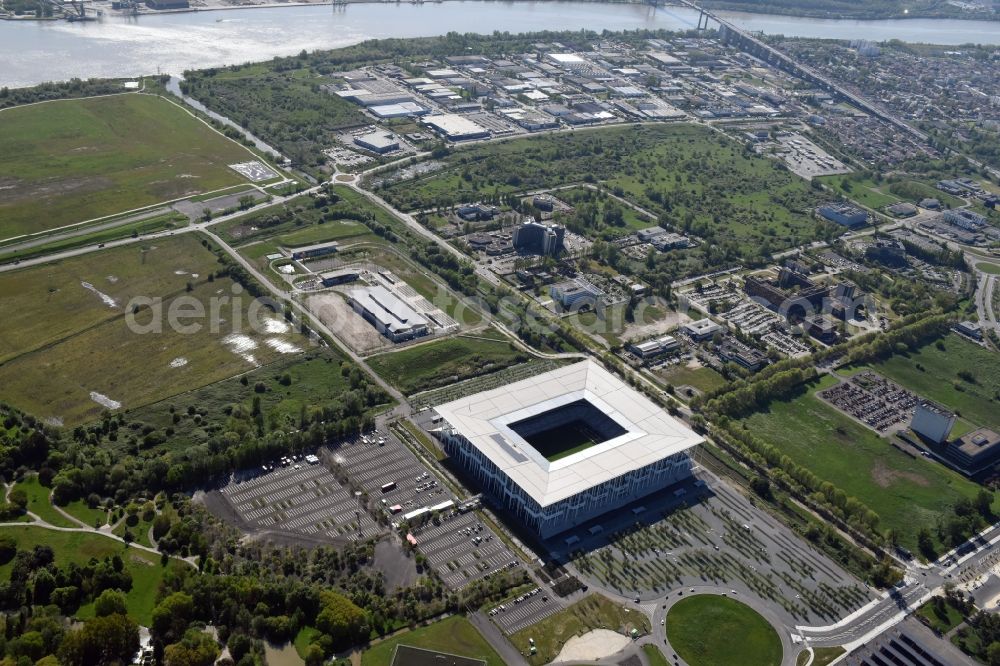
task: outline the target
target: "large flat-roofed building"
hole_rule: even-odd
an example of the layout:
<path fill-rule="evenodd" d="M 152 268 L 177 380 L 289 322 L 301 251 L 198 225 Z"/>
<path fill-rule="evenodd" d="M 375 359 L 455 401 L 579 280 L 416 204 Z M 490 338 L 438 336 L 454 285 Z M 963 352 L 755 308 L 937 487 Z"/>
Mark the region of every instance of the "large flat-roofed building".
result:
<path fill-rule="evenodd" d="M 945 221 L 968 231 L 976 231 L 987 225 L 987 220 L 984 216 L 972 211 L 965 209 L 956 209 L 952 210 L 947 210 L 942 214 Z"/>
<path fill-rule="evenodd" d="M 946 450 L 948 456 L 970 474 L 975 474 L 996 461 L 1000 456 L 1000 434 L 992 430 L 984 428 L 980 428 L 957 439 L 949 444 Z"/>
<path fill-rule="evenodd" d="M 400 149 L 399 141 L 392 133 L 378 131 L 355 137 L 353 140 L 355 145 L 379 154 L 383 154 Z"/>
<path fill-rule="evenodd" d="M 570 280 L 550 286 L 549 292 L 551 297 L 558 302 L 564 309 L 579 309 L 586 306 L 597 310 L 605 295 L 603 291 L 589 282 L 581 278 Z"/>
<path fill-rule="evenodd" d="M 868 215 L 866 211 L 850 204 L 844 203 L 832 203 L 818 207 L 817 211 L 819 215 L 828 220 L 849 228 L 853 228 L 867 224 Z"/>
<path fill-rule="evenodd" d="M 636 356 L 644 361 L 653 358 L 676 351 L 680 348 L 680 343 L 674 336 L 666 335 L 661 337 L 639 343 L 630 343 L 626 345 L 627 349 Z"/>
<path fill-rule="evenodd" d="M 704 439 L 591 359 L 435 407 L 443 422 L 437 433 L 450 457 L 477 482 L 485 493 L 533 532 L 546 539 L 688 477 L 692 471 L 688 451 Z"/>
<path fill-rule="evenodd" d="M 394 342 L 399 342 L 426 335 L 429 331 L 428 322 L 408 304 L 381 286 L 353 289 L 349 296 L 349 302 L 353 309 L 375 327 L 381 333 Z"/>
<path fill-rule="evenodd" d="M 291 253 L 294 260 L 302 260 L 326 256 L 338 252 L 338 242 L 328 242 L 297 248 Z"/>
<path fill-rule="evenodd" d="M 462 116 L 455 114 L 440 114 L 425 117 L 424 121 L 427 125 L 451 141 L 457 141 L 487 138 L 491 135 L 489 130 Z"/>
<path fill-rule="evenodd" d="M 717 333 L 721 333 L 723 330 L 721 326 L 710 319 L 706 318 L 688 323 L 683 326 L 683 331 L 691 338 L 696 341 L 701 341 L 711 338 Z"/>
<path fill-rule="evenodd" d="M 414 102 L 402 102 L 404 103 L 386 104 L 381 104 L 368 107 L 368 111 L 377 117 L 385 119 L 392 118 L 414 116 L 420 116 L 424 114 L 429 113 L 429 109 Z"/>

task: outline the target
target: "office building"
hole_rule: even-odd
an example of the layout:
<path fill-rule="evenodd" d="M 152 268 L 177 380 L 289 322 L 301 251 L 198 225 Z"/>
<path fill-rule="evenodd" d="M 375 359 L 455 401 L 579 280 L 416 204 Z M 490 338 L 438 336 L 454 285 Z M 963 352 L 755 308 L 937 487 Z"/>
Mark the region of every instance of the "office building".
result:
<path fill-rule="evenodd" d="M 923 400 L 916 405 L 910 426 L 913 431 L 928 441 L 938 444 L 945 442 L 955 422 L 955 414 L 941 406 L 927 400 Z"/>
<path fill-rule="evenodd" d="M 868 215 L 866 211 L 850 204 L 844 203 L 831 203 L 818 207 L 817 212 L 821 217 L 846 227 L 851 228 L 862 226 L 867 223 Z"/>
<path fill-rule="evenodd" d="M 540 223 L 530 218 L 514 229 L 512 236 L 512 243 L 515 250 L 521 253 L 554 256 L 559 254 L 563 248 L 565 230 L 561 225 Z"/>

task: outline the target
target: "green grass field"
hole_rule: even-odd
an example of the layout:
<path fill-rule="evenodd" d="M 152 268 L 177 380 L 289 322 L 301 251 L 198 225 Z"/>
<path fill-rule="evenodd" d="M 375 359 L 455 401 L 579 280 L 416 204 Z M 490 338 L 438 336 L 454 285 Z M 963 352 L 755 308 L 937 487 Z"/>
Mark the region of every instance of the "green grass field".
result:
<path fill-rule="evenodd" d="M 961 613 L 950 604 L 946 602 L 943 606 L 943 612 L 939 612 L 932 602 L 928 601 L 917 609 L 916 613 L 928 622 L 931 627 L 940 633 L 944 634 L 960 624 L 965 619 Z"/>
<path fill-rule="evenodd" d="M 76 523 L 68 519 L 54 509 L 49 499 L 52 490 L 40 485 L 37 474 L 31 474 L 15 484 L 14 489 L 20 489 L 24 491 L 28 498 L 27 510 L 36 515 L 42 520 L 54 526 L 63 527 L 79 527 Z"/>
<path fill-rule="evenodd" d="M 138 408 L 131 413 L 131 419 L 144 423 L 162 432 L 171 427 L 174 434 L 161 445 L 167 449 L 176 450 L 206 444 L 212 431 L 210 424 L 228 422 L 227 410 L 234 405 L 244 405 L 248 414 L 254 398 L 259 398 L 267 430 L 290 430 L 300 427 L 301 414 L 342 399 L 344 393 L 350 389 L 350 381 L 341 372 L 341 358 L 331 349 L 325 348 L 282 359 L 247 373 L 245 385 L 240 378 L 233 377 Z M 280 380 L 287 374 L 289 382 L 286 386 Z M 258 384 L 264 387 L 263 393 L 255 391 Z M 105 442 L 111 448 L 122 444 Z"/>
<path fill-rule="evenodd" d="M 124 536 L 126 530 L 130 530 L 133 536 L 134 542 L 148 547 L 153 547 L 154 545 L 149 537 L 149 531 L 153 521 L 143 521 L 138 515 L 133 518 L 135 524 L 129 524 L 130 518 L 126 516 L 114 529 L 113 533 L 118 536 Z"/>
<path fill-rule="evenodd" d="M 814 648 L 814 658 L 811 666 L 827 666 L 844 653 L 845 649 L 838 646 L 832 647 L 820 647 Z"/>
<path fill-rule="evenodd" d="M 293 248 L 328 241 L 342 240 L 371 233 L 369 229 L 360 222 L 346 219 L 327 222 L 278 236 L 278 241 L 283 247 Z"/>
<path fill-rule="evenodd" d="M 976 269 L 985 273 L 995 275 L 1000 275 L 1000 265 L 991 263 L 984 262 L 976 263 Z"/>
<path fill-rule="evenodd" d="M 955 334 L 949 334 L 942 339 L 940 349 L 936 342 L 926 344 L 917 351 L 907 355 L 895 355 L 882 362 L 872 365 L 873 369 L 916 393 L 935 401 L 957 412 L 963 417 L 977 425 L 995 429 L 1000 428 L 1000 356 L 966 340 Z M 974 383 L 960 377 L 958 373 L 968 373 L 975 379 Z"/>
<path fill-rule="evenodd" d="M 418 345 L 398 351 L 379 354 L 368 359 L 369 366 L 383 378 L 407 395 L 484 374 L 528 360 L 528 355 L 519 350 L 500 333 L 492 329 L 470 336 L 459 336 Z"/>
<path fill-rule="evenodd" d="M 683 599 L 670 608 L 666 617 L 667 636 L 670 644 L 682 659 L 691 666 L 779 666 L 782 660 L 782 647 L 777 632 L 765 619 L 748 606 L 726 597 L 711 595 L 698 595 Z"/>
<path fill-rule="evenodd" d="M 793 399 L 773 402 L 766 408 L 743 420 L 744 425 L 759 438 L 775 446 L 797 463 L 809 469 L 821 479 L 829 481 L 849 495 L 856 497 L 880 516 L 879 530 L 894 528 L 898 533 L 902 544 L 915 551 L 917 530 L 922 526 L 935 526 L 960 497 L 972 497 L 978 492 L 979 486 L 941 465 L 922 458 L 910 458 L 873 432 L 832 408 L 815 396 L 815 391 L 831 386 L 836 381 L 828 375 Z"/>
<path fill-rule="evenodd" d="M 0 175 L 0 238 L 37 232 L 245 182 L 244 178 L 226 165 L 255 159 L 251 152 L 214 131 L 179 107 L 152 95 L 126 94 L 109 97 L 60 101 L 31 106 L 16 107 L 0 112 Z"/>
<path fill-rule="evenodd" d="M 669 663 L 663 653 L 658 646 L 651 644 L 642 645 L 642 650 L 650 666 L 669 666 Z"/>
<path fill-rule="evenodd" d="M 504 662 L 469 621 L 463 617 L 455 615 L 430 625 L 389 638 L 364 651 L 361 657 L 361 666 L 389 666 L 392 662 L 395 647 L 400 644 L 485 660 L 488 666 L 503 666 Z"/>
<path fill-rule="evenodd" d="M 127 570 L 132 574 L 133 588 L 125 594 L 128 613 L 145 626 L 149 625 L 159 586 L 166 572 L 157 555 L 134 548 L 127 548 L 120 542 L 99 534 L 83 532 L 59 532 L 29 525 L 24 527 L 10 527 L 0 528 L 0 532 L 11 536 L 16 540 L 18 549 L 30 549 L 37 545 L 47 545 L 53 549 L 56 565 L 63 566 L 73 563 L 83 566 L 93 558 L 101 559 L 116 553 L 121 554 Z M 76 616 L 85 618 L 93 615 L 92 604 L 80 608 Z M 0 579 L 9 579 L 11 564 L 0 566 Z M 168 566 L 188 566 L 180 562 L 172 561 Z"/>
<path fill-rule="evenodd" d="M 835 192 L 851 199 L 858 203 L 873 209 L 879 209 L 899 201 L 900 197 L 887 193 L 888 184 L 879 185 L 868 179 L 860 179 L 856 176 L 848 174 L 849 175 L 839 175 L 818 177 L 819 181 L 833 188 Z"/>
<path fill-rule="evenodd" d="M 620 632 L 627 635 L 634 627 L 640 634 L 647 634 L 650 629 L 649 619 L 640 611 L 627 609 L 605 597 L 597 594 L 591 594 L 565 609 L 550 616 L 531 626 L 509 636 L 510 641 L 524 654 L 528 654 L 530 649 L 529 637 L 534 639 L 537 653 L 527 658 L 531 666 L 538 666 L 548 663 L 554 659 L 568 640 L 591 630 L 601 628 Z"/>
<path fill-rule="evenodd" d="M 0 340 L 0 384 L 9 403 L 43 418 L 73 426 L 99 417 L 105 407 L 97 401 L 104 395 L 130 409 L 249 370 L 305 346 L 303 338 L 294 330 L 282 331 L 283 323 L 274 321 L 274 330 L 252 330 L 247 313 L 252 301 L 244 292 L 237 306 L 233 306 L 234 284 L 226 277 L 209 282 L 207 276 L 221 267 L 213 254 L 201 246 L 192 234 L 140 245 L 117 248 L 0 275 L 0 298 L 4 303 L 4 325 Z M 145 332 L 130 325 L 125 307 L 133 297 L 163 298 L 160 331 Z M 188 307 L 203 308 L 204 317 L 177 320 L 178 325 L 200 324 L 195 331 L 171 325 L 171 307 L 181 299 L 194 299 Z M 147 308 L 134 318 L 143 326 L 153 321 L 153 311 Z M 231 298 L 228 302 L 217 300 L 220 295 Z"/>
<path fill-rule="evenodd" d="M 89 246 L 170 229 L 179 229 L 188 225 L 187 217 L 178 213 L 166 213 L 136 222 L 124 224 L 119 226 L 46 243 L 19 250 L 6 250 L 0 246 L 0 261 L 10 263 L 61 252 L 81 247 Z"/>
<path fill-rule="evenodd" d="M 704 366 L 692 369 L 679 364 L 671 366 L 657 374 L 674 386 L 680 386 L 687 385 L 704 392 L 712 391 L 725 385 L 727 381 L 722 375 L 710 367 Z"/>
<path fill-rule="evenodd" d="M 108 513 L 103 507 L 92 508 L 83 500 L 76 500 L 62 507 L 63 511 L 80 521 L 87 526 L 93 527 L 107 524 L 108 520 Z"/>

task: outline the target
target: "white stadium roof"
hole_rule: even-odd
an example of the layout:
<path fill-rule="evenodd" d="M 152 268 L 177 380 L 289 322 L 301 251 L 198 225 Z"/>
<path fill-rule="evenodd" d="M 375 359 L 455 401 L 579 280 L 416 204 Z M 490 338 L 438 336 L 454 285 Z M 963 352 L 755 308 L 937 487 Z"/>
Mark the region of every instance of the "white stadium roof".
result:
<path fill-rule="evenodd" d="M 501 387 L 462 398 L 436 407 L 436 412 L 544 508 L 607 481 L 688 449 L 704 441 L 700 436 L 594 361 L 589 360 L 573 364 Z M 585 400 L 620 425 L 626 433 L 551 462 L 511 429 L 509 425 L 580 400 Z"/>

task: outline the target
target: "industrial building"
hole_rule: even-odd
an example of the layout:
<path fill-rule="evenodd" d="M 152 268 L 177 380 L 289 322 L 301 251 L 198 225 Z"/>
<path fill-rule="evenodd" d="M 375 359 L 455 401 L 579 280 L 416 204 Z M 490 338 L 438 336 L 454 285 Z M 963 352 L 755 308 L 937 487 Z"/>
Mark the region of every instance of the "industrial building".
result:
<path fill-rule="evenodd" d="M 956 419 L 955 414 L 943 407 L 927 400 L 922 400 L 916 405 L 910 426 L 911 430 L 932 443 L 939 444 L 946 441 Z"/>
<path fill-rule="evenodd" d="M 662 227 L 655 226 L 639 230 L 636 233 L 638 240 L 642 242 L 650 242 L 654 239 L 667 233 L 667 230 Z"/>
<path fill-rule="evenodd" d="M 377 131 L 355 137 L 353 140 L 354 144 L 364 149 L 380 154 L 385 154 L 399 149 L 400 145 L 399 141 L 392 133 Z"/>
<path fill-rule="evenodd" d="M 156 10 L 167 10 L 188 9 L 190 5 L 188 0 L 146 0 L 146 5 L 150 8 Z"/>
<path fill-rule="evenodd" d="M 436 432 L 450 458 L 480 486 L 485 494 L 531 531 L 546 539 L 689 477 L 692 469 L 688 451 L 704 439 L 591 359 L 435 407 L 443 422 Z"/>
<path fill-rule="evenodd" d="M 356 288 L 349 294 L 349 302 L 353 309 L 375 327 L 381 333 L 394 342 L 405 341 L 428 334 L 429 328 L 427 320 L 406 303 L 382 286 Z"/>
<path fill-rule="evenodd" d="M 320 278 L 321 282 L 324 287 L 329 287 L 353 282 L 359 279 L 360 275 L 359 270 L 349 269 L 342 269 L 321 274 Z"/>
<path fill-rule="evenodd" d="M 965 209 L 954 209 L 952 210 L 946 210 L 943 214 L 943 219 L 947 222 L 968 231 L 976 231 L 988 224 L 986 218 L 976 212 Z"/>
<path fill-rule="evenodd" d="M 821 217 L 846 227 L 853 228 L 866 224 L 868 219 L 868 215 L 866 211 L 853 205 L 845 203 L 830 203 L 817 208 L 817 212 Z"/>
<path fill-rule="evenodd" d="M 684 235 L 672 232 L 668 232 L 652 238 L 650 242 L 658 251 L 664 252 L 673 249 L 681 249 L 694 246 L 692 241 Z"/>
<path fill-rule="evenodd" d="M 886 208 L 886 211 L 890 214 L 896 217 L 906 218 L 916 215 L 919 211 L 917 207 L 913 204 L 908 202 L 899 202 Z"/>
<path fill-rule="evenodd" d="M 666 335 L 661 337 L 639 343 L 629 343 L 626 347 L 628 351 L 644 361 L 653 358 L 676 351 L 680 348 L 680 343 L 674 336 Z"/>
<path fill-rule="evenodd" d="M 570 310 L 577 310 L 587 307 L 596 310 L 601 306 L 605 293 L 593 284 L 581 278 L 577 278 L 550 286 L 549 295 L 565 309 Z"/>
<path fill-rule="evenodd" d="M 490 134 L 489 130 L 462 116 L 455 114 L 439 114 L 426 117 L 423 122 L 428 126 L 451 141 L 461 141 L 488 138 Z"/>
<path fill-rule="evenodd" d="M 385 119 L 402 117 L 419 116 L 429 113 L 428 109 L 414 102 L 403 102 L 405 103 L 383 104 L 368 107 L 368 111 L 378 118 Z"/>
<path fill-rule="evenodd" d="M 487 221 L 493 219 L 499 212 L 499 207 L 481 203 L 473 203 L 471 204 L 465 204 L 457 207 L 456 214 L 460 219 L 467 221 Z"/>
<path fill-rule="evenodd" d="M 533 218 L 529 218 L 513 230 L 512 243 L 516 251 L 527 254 L 533 254 L 551 256 L 557 255 L 562 251 L 565 234 L 565 228 L 559 225 L 538 223 Z"/>
<path fill-rule="evenodd" d="M 301 260 L 315 258 L 325 256 L 338 252 L 338 243 L 334 242 L 328 242 L 302 247 L 293 251 L 292 256 L 293 260 Z"/>
<path fill-rule="evenodd" d="M 955 325 L 955 330 L 960 333 L 976 340 L 982 340 L 983 338 L 982 326 L 977 322 L 965 320 Z"/>

